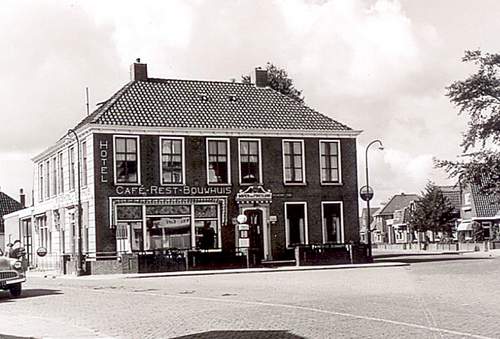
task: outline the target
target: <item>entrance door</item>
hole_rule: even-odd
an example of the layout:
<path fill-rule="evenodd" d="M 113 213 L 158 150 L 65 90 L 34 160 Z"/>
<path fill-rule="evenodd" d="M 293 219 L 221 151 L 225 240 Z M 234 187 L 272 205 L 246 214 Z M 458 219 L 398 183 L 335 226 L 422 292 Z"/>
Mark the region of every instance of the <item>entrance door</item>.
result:
<path fill-rule="evenodd" d="M 247 224 L 249 225 L 250 255 L 251 262 L 255 265 L 259 265 L 264 256 L 264 245 L 263 238 L 264 240 L 263 217 L 263 211 L 256 209 L 252 210 L 247 210 L 243 213 L 247 216 Z"/>

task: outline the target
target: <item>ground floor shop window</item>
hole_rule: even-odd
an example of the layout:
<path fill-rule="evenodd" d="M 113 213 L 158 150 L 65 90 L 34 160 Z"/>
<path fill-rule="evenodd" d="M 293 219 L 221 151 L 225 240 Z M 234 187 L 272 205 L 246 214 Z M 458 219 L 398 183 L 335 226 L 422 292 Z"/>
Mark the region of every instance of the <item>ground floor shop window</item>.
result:
<path fill-rule="evenodd" d="M 344 238 L 343 229 L 342 202 L 322 202 L 322 211 L 323 233 L 323 238 L 325 243 L 342 243 Z"/>
<path fill-rule="evenodd" d="M 308 244 L 307 213 L 307 204 L 304 202 L 286 202 L 285 205 L 286 233 L 286 238 L 287 246 L 290 246 L 302 244 Z"/>
<path fill-rule="evenodd" d="M 210 249 L 214 249 L 218 247 L 218 232 L 219 234 L 218 225 L 218 210 L 217 205 L 194 205 L 195 223 L 195 239 L 196 247 L 202 249 L 206 250 Z"/>
<path fill-rule="evenodd" d="M 215 249 L 220 248 L 220 213 L 218 204 L 202 203 L 186 205 L 116 205 L 116 230 L 117 252 L 123 252 L 168 249 L 189 249 L 193 248 L 208 249 Z"/>
<path fill-rule="evenodd" d="M 169 216 L 167 217 L 147 217 L 146 221 L 147 229 L 147 249 L 153 250 L 156 249 L 175 248 L 182 249 L 189 249 L 191 246 L 191 216 Z"/>

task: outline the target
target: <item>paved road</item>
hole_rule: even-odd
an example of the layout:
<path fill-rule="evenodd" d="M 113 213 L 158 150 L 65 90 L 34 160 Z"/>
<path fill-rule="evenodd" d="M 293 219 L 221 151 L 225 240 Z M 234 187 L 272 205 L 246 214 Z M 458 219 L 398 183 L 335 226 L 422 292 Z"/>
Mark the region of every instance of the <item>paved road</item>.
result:
<path fill-rule="evenodd" d="M 419 338 L 500 338 L 500 258 L 490 259 L 466 258 L 454 255 L 436 256 L 427 255 L 377 259 L 408 261 L 412 266 L 323 271 L 266 273 L 207 276 L 129 279 L 55 278 L 31 278 L 21 299 L 9 299 L 6 293 L 0 292 L 0 334 L 43 337 L 67 337 L 174 338 L 331 338 L 338 337 L 375 338 L 396 337 Z"/>

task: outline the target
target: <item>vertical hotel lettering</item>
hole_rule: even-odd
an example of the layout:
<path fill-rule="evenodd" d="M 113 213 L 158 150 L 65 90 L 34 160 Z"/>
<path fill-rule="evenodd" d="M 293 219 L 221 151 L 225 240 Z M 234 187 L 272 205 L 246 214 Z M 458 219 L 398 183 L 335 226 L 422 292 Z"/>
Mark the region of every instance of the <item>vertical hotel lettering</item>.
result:
<path fill-rule="evenodd" d="M 108 141 L 106 140 L 100 140 L 99 142 L 100 168 L 100 182 L 103 183 L 107 183 L 108 181 L 108 176 L 109 172 L 108 168 L 109 164 L 108 160 L 109 148 Z"/>

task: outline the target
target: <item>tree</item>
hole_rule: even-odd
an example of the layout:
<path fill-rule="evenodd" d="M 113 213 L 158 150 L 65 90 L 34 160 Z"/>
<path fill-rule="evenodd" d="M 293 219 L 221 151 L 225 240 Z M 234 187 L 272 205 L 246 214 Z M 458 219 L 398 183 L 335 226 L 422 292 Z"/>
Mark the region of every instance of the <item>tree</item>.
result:
<path fill-rule="evenodd" d="M 412 230 L 419 232 L 431 231 L 434 233 L 440 231 L 449 234 L 451 233 L 451 226 L 450 221 L 454 218 L 453 213 L 454 208 L 449 201 L 443 194 L 440 188 L 435 185 L 431 182 L 428 182 L 423 193 L 421 193 L 422 198 L 415 202 L 414 209 L 411 211 L 409 223 Z"/>
<path fill-rule="evenodd" d="M 447 89 L 447 95 L 452 103 L 459 107 L 459 114 L 467 114 L 470 119 L 461 144 L 463 150 L 462 161 L 436 160 L 436 166 L 445 169 L 451 177 L 457 177 L 464 184 L 474 184 L 478 186 L 482 194 L 500 196 L 500 80 L 500 54 L 490 54 L 477 51 L 466 51 L 462 61 L 472 63 L 477 66 L 478 70 L 464 80 L 454 82 Z"/>
<path fill-rule="evenodd" d="M 279 67 L 270 62 L 266 63 L 266 67 L 268 74 L 268 83 L 271 88 L 295 100 L 300 103 L 304 103 L 304 98 L 302 95 L 302 91 L 295 88 L 293 84 L 293 80 L 289 78 L 288 74 L 285 69 Z M 242 75 L 242 83 L 250 83 L 251 80 L 249 75 Z"/>

